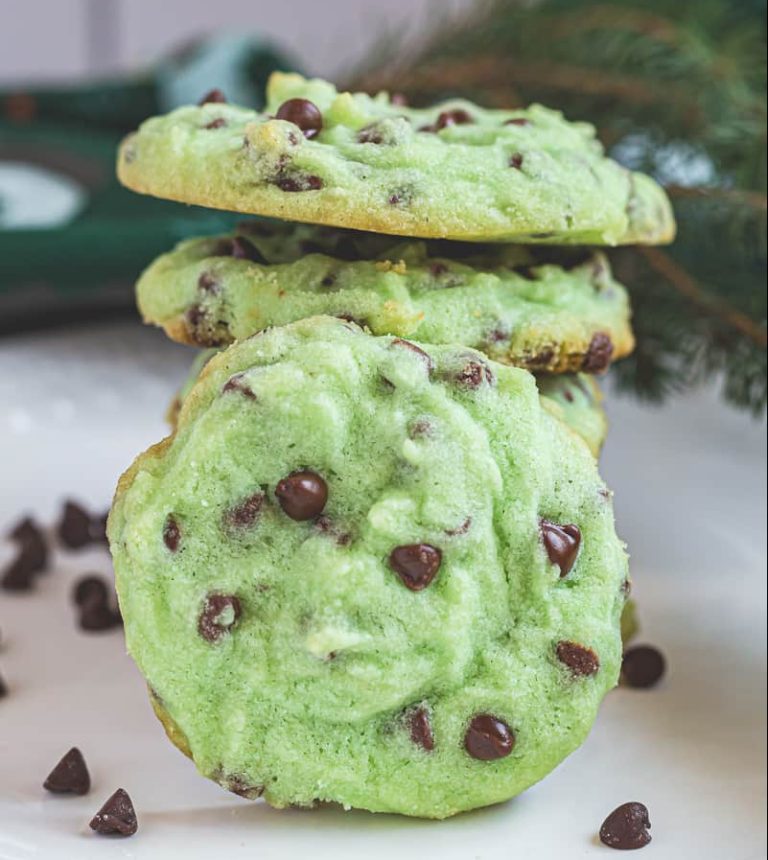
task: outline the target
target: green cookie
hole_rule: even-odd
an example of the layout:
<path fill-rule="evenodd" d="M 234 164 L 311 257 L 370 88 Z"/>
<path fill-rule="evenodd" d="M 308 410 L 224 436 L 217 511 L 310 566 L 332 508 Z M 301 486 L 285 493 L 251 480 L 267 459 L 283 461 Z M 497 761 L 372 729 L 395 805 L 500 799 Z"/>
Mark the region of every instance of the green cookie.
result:
<path fill-rule="evenodd" d="M 163 327 L 172 339 L 201 346 L 225 345 L 249 336 L 265 328 L 320 314 L 339 316 L 369 327 L 374 334 L 393 334 L 433 344 L 454 343 L 480 349 L 494 359 L 541 372 L 604 371 L 611 360 L 628 354 L 633 346 L 628 295 L 613 278 L 604 255 L 583 250 L 396 240 L 387 236 L 316 227 L 255 224 L 243 225 L 239 235 L 187 240 L 159 258 L 144 272 L 137 285 L 138 305 L 146 321 Z"/>
<path fill-rule="evenodd" d="M 187 106 L 148 120 L 121 144 L 117 172 L 124 185 L 138 192 L 205 206 L 299 221 L 416 237 L 533 243 L 614 245 L 632 243 L 658 244 L 672 240 L 676 228 L 669 201 L 660 186 L 648 176 L 631 172 L 605 156 L 591 124 L 567 122 L 560 113 L 535 104 L 526 110 L 490 110 L 457 99 L 426 109 L 405 108 L 384 93 L 374 96 L 338 92 L 330 83 L 277 72 L 269 80 L 265 113 L 223 103 L 218 93 L 199 106 Z"/>
<path fill-rule="evenodd" d="M 191 755 L 202 774 L 247 797 L 262 795 L 274 806 L 330 801 L 371 810 L 437 818 L 511 798 L 547 774 L 585 739 L 604 695 L 617 681 L 621 652 L 619 619 L 625 599 L 626 555 L 615 531 L 610 497 L 583 442 L 543 409 L 531 374 L 497 364 L 468 349 L 416 345 L 396 338 L 368 336 L 351 323 L 316 317 L 238 343 L 210 361 L 181 408 L 177 433 L 140 456 L 120 481 L 108 527 L 128 647 L 153 691 L 154 702 L 174 742 Z"/>

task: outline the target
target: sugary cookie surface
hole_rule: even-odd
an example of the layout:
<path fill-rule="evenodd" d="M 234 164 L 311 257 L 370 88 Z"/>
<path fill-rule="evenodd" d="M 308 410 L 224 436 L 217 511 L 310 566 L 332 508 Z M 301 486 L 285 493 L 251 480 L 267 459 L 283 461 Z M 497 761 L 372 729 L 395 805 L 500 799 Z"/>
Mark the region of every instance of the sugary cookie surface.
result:
<path fill-rule="evenodd" d="M 613 279 L 606 256 L 587 250 L 409 240 L 330 228 L 250 222 L 233 235 L 187 240 L 156 260 L 144 273 L 136 286 L 139 306 L 145 321 L 162 326 L 173 339 L 200 346 L 226 345 L 269 327 L 324 313 L 355 321 L 377 334 L 392 334 L 434 344 L 455 343 L 479 349 L 497 360 L 538 371 L 604 371 L 612 361 L 627 354 L 633 346 L 628 298 L 625 289 Z"/>
<path fill-rule="evenodd" d="M 385 94 L 339 93 L 330 83 L 277 72 L 269 81 L 265 113 L 214 100 L 149 119 L 121 144 L 117 170 L 122 183 L 136 191 L 189 203 L 292 220 L 409 236 L 530 243 L 611 245 L 633 243 L 661 244 L 674 238 L 674 219 L 666 195 L 653 179 L 627 170 L 606 156 L 590 124 L 566 121 L 560 113 L 535 104 L 524 110 L 489 110 L 459 99 L 424 109 L 407 108 Z"/>
<path fill-rule="evenodd" d="M 235 345 L 211 360 L 183 404 L 176 434 L 143 454 L 121 479 L 110 520 L 109 533 L 128 648 L 148 681 L 156 708 L 175 743 L 191 755 L 200 771 L 235 792 L 280 806 L 330 800 L 352 807 L 437 818 L 510 798 L 544 776 L 585 739 L 603 695 L 617 682 L 621 650 L 619 623 L 627 571 L 623 546 L 616 536 L 609 495 L 583 442 L 541 407 L 533 376 L 461 348 L 417 345 L 399 338 L 368 336 L 351 324 L 322 317 L 273 330 Z"/>

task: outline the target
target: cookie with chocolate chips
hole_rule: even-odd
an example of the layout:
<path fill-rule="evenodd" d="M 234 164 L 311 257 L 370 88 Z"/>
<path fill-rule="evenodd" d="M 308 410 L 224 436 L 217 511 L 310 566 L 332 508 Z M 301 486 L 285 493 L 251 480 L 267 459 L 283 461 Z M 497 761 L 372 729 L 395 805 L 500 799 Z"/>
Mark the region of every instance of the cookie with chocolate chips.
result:
<path fill-rule="evenodd" d="M 627 574 L 625 556 L 593 457 L 580 439 L 543 407 L 533 376 L 460 346 L 400 345 L 395 337 L 373 337 L 347 321 L 312 318 L 242 341 L 213 357 L 187 393 L 174 434 L 139 457 L 120 481 L 110 520 L 109 533 L 128 648 L 147 680 L 155 708 L 173 742 L 193 758 L 200 772 L 232 791 L 282 807 L 330 800 L 350 807 L 438 818 L 510 798 L 538 781 L 585 739 L 604 695 L 617 681 L 621 658 L 619 623 Z M 413 427 L 427 422 L 430 432 L 415 434 Z M 232 511 L 245 513 L 233 527 Z"/>
<path fill-rule="evenodd" d="M 628 296 L 624 288 L 613 279 L 607 259 L 600 252 L 517 246 L 426 242 L 302 225 L 276 226 L 260 221 L 232 235 L 187 240 L 154 261 L 137 283 L 138 306 L 146 322 L 162 327 L 173 340 L 200 346 L 226 345 L 268 328 L 319 314 L 355 320 L 377 334 L 391 334 L 433 344 L 460 344 L 479 349 L 496 360 L 540 372 L 605 371 L 612 360 L 628 355 L 633 346 Z"/>
<path fill-rule="evenodd" d="M 598 245 L 670 242 L 676 230 L 672 210 L 663 189 L 651 177 L 627 170 L 606 155 L 590 124 L 567 121 L 560 112 L 536 105 L 520 110 L 488 109 L 457 99 L 425 108 L 410 108 L 384 94 L 339 93 L 330 83 L 277 72 L 269 79 L 264 113 L 215 100 L 181 108 L 147 120 L 121 144 L 117 172 L 123 184 L 138 192 L 208 207 L 397 235 L 479 241 Z"/>

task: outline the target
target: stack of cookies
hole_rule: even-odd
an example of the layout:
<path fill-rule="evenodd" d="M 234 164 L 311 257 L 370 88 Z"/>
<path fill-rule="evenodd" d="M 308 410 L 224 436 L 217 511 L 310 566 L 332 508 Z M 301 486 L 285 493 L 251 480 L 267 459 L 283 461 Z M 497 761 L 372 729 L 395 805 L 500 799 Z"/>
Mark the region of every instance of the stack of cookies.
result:
<path fill-rule="evenodd" d="M 670 241 L 675 229 L 668 201 L 655 182 L 606 158 L 591 128 L 540 106 L 515 111 L 487 110 L 459 99 L 427 109 L 410 109 L 397 96 L 339 93 L 326 82 L 277 73 L 270 81 L 265 114 L 228 104 L 217 90 L 195 105 L 149 120 L 120 147 L 118 173 L 125 186 L 155 196 L 258 216 L 230 235 L 190 239 L 152 263 L 137 284 L 141 314 L 175 340 L 205 348 L 171 411 L 174 433 L 139 457 L 120 481 L 108 527 L 128 648 L 148 681 L 152 703 L 172 741 L 208 776 L 234 792 L 282 807 L 334 802 L 350 807 L 437 818 L 508 799 L 540 779 L 585 739 L 604 695 L 617 681 L 621 657 L 620 619 L 628 591 L 626 551 L 615 533 L 611 497 L 595 466 L 606 428 L 595 376 L 632 349 L 629 300 L 597 246 Z"/>

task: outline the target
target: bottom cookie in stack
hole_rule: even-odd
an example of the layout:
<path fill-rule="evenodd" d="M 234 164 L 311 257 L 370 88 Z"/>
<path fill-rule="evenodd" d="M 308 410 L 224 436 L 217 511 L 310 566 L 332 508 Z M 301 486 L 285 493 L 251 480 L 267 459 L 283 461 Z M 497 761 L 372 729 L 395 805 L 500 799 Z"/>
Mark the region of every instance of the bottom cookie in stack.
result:
<path fill-rule="evenodd" d="M 351 323 L 319 317 L 272 330 L 234 345 L 210 361 L 185 397 L 174 435 L 142 454 L 121 480 L 108 526 L 128 647 L 144 674 L 172 740 L 193 758 L 200 771 L 233 791 L 280 806 L 330 800 L 351 807 L 437 818 L 511 798 L 544 776 L 585 739 L 603 696 L 617 681 L 621 651 L 619 621 L 626 595 L 627 559 L 614 527 L 610 496 L 584 443 L 545 408 L 529 372 L 497 364 L 474 350 L 367 335 Z"/>

